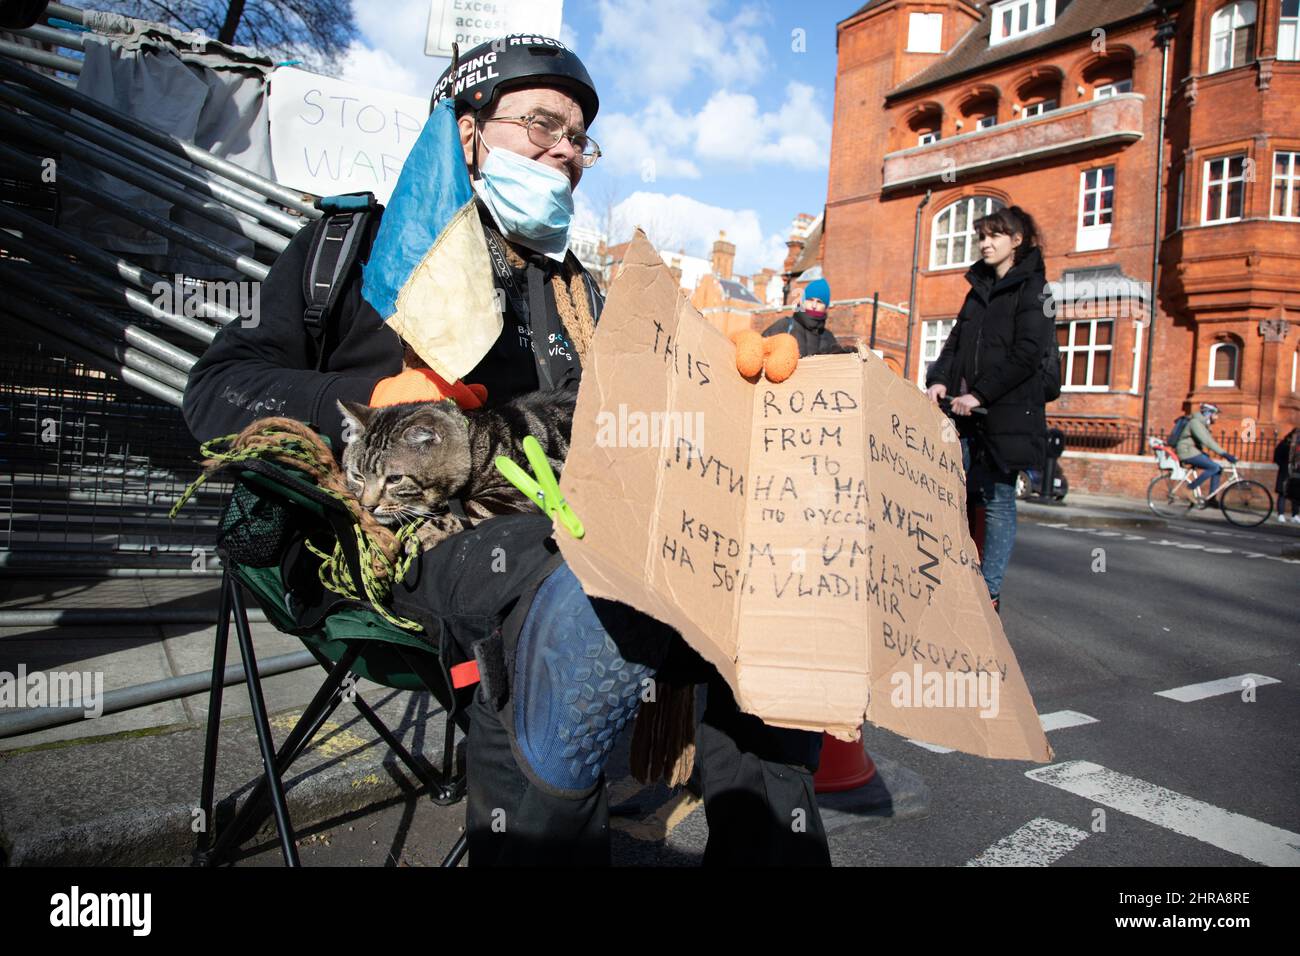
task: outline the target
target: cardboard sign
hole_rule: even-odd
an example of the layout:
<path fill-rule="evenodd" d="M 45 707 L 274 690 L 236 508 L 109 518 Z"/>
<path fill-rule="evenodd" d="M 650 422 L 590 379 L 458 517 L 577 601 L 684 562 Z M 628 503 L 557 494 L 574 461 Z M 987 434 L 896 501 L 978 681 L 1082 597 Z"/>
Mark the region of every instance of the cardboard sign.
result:
<path fill-rule="evenodd" d="M 914 739 L 991 757 L 1044 760 L 1052 757 L 1030 695 L 988 596 L 967 529 L 960 447 L 950 422 L 919 392 L 869 352 L 804 359 L 787 383 L 747 382 L 735 370 L 733 346 L 680 295 L 670 270 L 639 231 L 608 296 L 585 371 L 561 490 L 587 528 L 582 540 L 557 532 L 562 552 L 589 595 L 621 600 L 676 628 L 728 681 L 741 708 L 774 725 L 831 733 L 842 740 L 856 739 L 864 719 Z"/>
<path fill-rule="evenodd" d="M 270 124 L 272 158 L 276 180 L 297 189 L 323 196 L 371 190 L 381 203 L 387 203 L 402 167 L 429 114 L 429 100 L 345 82 L 292 68 L 279 68 L 271 75 Z"/>
<path fill-rule="evenodd" d="M 431 0 L 425 47 L 425 55 L 451 58 L 452 42 L 458 43 L 462 54 L 479 44 L 505 35 L 517 33 L 534 33 L 549 37 L 559 37 L 562 19 L 563 0 Z"/>

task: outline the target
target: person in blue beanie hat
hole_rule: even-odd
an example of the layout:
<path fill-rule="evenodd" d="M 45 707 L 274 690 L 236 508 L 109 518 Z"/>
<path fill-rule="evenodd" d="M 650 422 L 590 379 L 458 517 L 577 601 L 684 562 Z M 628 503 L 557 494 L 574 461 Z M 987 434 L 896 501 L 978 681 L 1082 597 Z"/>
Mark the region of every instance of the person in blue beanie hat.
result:
<path fill-rule="evenodd" d="M 804 291 L 800 308 L 791 317 L 778 319 L 762 333 L 765 337 L 783 333 L 791 333 L 798 343 L 800 358 L 815 355 L 844 353 L 852 350 L 840 344 L 826 326 L 827 311 L 831 300 L 831 292 L 829 284 L 825 278 L 817 278 L 808 284 Z"/>

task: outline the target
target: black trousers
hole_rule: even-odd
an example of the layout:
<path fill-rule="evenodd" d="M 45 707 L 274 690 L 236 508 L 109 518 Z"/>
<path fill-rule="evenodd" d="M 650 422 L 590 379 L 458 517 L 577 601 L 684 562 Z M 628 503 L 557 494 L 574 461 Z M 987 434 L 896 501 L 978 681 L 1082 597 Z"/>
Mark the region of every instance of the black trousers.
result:
<path fill-rule="evenodd" d="M 712 865 L 829 865 L 829 854 L 811 783 L 820 748 L 820 735 L 772 728 L 739 711 L 725 682 L 676 636 L 667 660 L 656 660 L 677 675 L 709 682 L 708 703 L 697 733 L 697 755 L 710 833 L 704 861 Z M 586 796 L 555 796 L 532 780 L 522 768 L 503 719 L 509 719 L 509 706 L 481 691 L 473 695 L 466 748 L 468 787 L 466 819 L 470 865 L 607 865 L 610 860 L 609 810 L 603 777 Z M 521 620 L 530 594 L 555 565 L 550 521 L 537 514 L 494 518 L 423 555 L 393 592 L 394 611 L 422 622 L 431 636 L 449 632 L 464 659 L 474 656 L 473 646 Z M 622 605 L 603 602 L 600 617 L 611 637 L 631 656 L 644 651 L 644 631 L 664 626 Z"/>

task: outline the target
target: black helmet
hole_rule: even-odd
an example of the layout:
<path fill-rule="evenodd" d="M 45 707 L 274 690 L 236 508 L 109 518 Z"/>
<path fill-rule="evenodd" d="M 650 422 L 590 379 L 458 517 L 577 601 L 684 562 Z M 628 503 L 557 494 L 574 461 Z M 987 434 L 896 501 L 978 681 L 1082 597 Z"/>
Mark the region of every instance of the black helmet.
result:
<path fill-rule="evenodd" d="M 476 112 L 492 103 L 498 91 L 533 80 L 566 88 L 580 105 L 586 127 L 591 127 L 598 109 L 598 97 L 587 70 L 578 57 L 557 40 L 537 35 L 514 34 L 485 42 L 460 55 L 459 61 L 444 71 L 434 87 L 431 108 L 442 97 L 453 96 L 458 115 L 463 108 Z M 452 68 L 456 69 L 456 83 L 452 89 Z"/>

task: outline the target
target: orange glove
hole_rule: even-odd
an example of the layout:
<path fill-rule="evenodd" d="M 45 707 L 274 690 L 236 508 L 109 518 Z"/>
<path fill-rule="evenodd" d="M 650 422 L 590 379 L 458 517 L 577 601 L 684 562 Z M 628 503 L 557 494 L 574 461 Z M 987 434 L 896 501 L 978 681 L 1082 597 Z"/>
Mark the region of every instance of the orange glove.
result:
<path fill-rule="evenodd" d="M 467 385 L 459 380 L 451 384 L 430 369 L 407 368 L 397 375 L 380 380 L 373 390 L 369 403 L 373 408 L 415 402 L 430 402 L 451 398 L 463 409 L 480 408 L 487 397 L 487 388 L 478 384 Z"/>
<path fill-rule="evenodd" d="M 753 379 L 764 371 L 768 380 L 775 383 L 783 382 L 791 376 L 797 367 L 799 355 L 797 339 L 786 332 L 766 337 L 753 330 L 745 329 L 732 334 L 731 339 L 736 347 L 736 362 L 738 372 L 745 378 Z"/>

